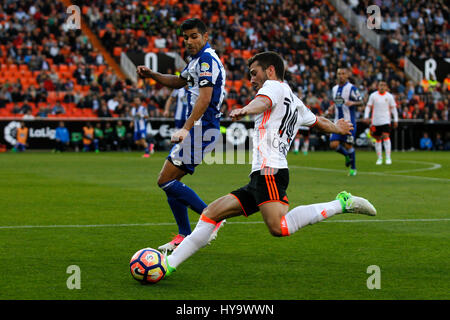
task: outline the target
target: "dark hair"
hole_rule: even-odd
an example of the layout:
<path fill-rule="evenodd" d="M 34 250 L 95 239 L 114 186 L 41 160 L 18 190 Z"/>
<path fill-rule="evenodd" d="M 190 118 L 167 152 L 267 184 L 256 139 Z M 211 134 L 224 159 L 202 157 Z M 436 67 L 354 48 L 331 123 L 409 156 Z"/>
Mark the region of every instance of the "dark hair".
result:
<path fill-rule="evenodd" d="M 201 34 L 205 34 L 207 31 L 206 24 L 205 26 L 204 22 L 199 19 L 195 18 L 190 18 L 192 19 L 188 19 L 183 22 L 180 27 L 182 32 L 196 28 L 198 29 L 198 30 Z"/>
<path fill-rule="evenodd" d="M 271 51 L 266 51 L 268 52 L 263 52 L 259 53 L 252 57 L 248 60 L 248 65 L 249 69 L 250 67 L 254 62 L 258 62 L 258 64 L 263 68 L 261 69 L 266 70 L 270 65 L 274 66 L 276 75 L 278 79 L 283 80 L 284 80 L 284 64 L 283 60 L 279 54 L 275 52 Z"/>

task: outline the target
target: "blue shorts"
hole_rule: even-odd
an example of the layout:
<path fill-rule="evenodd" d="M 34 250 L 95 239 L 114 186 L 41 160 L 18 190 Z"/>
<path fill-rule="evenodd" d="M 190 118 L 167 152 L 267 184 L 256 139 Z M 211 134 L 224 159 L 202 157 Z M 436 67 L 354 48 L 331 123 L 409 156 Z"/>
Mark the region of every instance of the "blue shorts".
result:
<path fill-rule="evenodd" d="M 193 174 L 196 166 L 200 164 L 206 154 L 211 152 L 215 147 L 220 135 L 220 131 L 219 126 L 213 125 L 194 126 L 190 131 L 188 136 L 180 143 L 174 145 L 171 150 L 167 158 L 172 164 L 189 174 Z"/>
<path fill-rule="evenodd" d="M 175 128 L 177 129 L 181 129 L 183 126 L 185 122 L 185 120 L 175 120 Z"/>
<path fill-rule="evenodd" d="M 333 141 L 339 141 L 343 143 L 354 144 L 354 143 L 356 139 L 356 126 L 357 125 L 353 124 L 354 128 L 351 132 L 353 134 L 349 135 L 342 135 L 333 133 L 330 137 L 330 142 Z"/>
<path fill-rule="evenodd" d="M 139 141 L 137 140 L 145 139 L 146 137 L 146 130 L 141 130 L 139 131 L 135 131 L 134 134 L 134 141 Z"/>

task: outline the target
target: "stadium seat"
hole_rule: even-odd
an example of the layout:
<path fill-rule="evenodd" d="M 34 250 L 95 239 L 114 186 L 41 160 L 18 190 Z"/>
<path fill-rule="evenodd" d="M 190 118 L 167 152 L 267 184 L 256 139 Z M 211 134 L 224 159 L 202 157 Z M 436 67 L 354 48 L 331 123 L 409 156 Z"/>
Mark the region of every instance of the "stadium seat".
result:
<path fill-rule="evenodd" d="M 119 57 L 121 55 L 122 49 L 121 47 L 114 47 L 113 54 L 114 56 Z"/>
<path fill-rule="evenodd" d="M 243 85 L 243 80 L 234 80 L 233 83 L 233 85 L 237 92 L 239 92 L 241 88 Z"/>

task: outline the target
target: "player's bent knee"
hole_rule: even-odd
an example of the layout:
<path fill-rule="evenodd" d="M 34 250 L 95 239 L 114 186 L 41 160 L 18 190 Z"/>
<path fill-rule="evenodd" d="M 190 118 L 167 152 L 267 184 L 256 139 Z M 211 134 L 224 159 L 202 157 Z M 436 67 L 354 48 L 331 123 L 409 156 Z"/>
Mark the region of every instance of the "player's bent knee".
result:
<path fill-rule="evenodd" d="M 275 227 L 276 228 L 269 228 L 270 234 L 275 237 L 281 237 L 284 235 L 281 233 L 281 229 L 279 229 Z"/>
<path fill-rule="evenodd" d="M 274 223 L 270 223 L 272 224 L 268 224 L 268 228 L 271 235 L 275 237 L 282 237 L 283 235 L 282 229 L 280 224 Z"/>

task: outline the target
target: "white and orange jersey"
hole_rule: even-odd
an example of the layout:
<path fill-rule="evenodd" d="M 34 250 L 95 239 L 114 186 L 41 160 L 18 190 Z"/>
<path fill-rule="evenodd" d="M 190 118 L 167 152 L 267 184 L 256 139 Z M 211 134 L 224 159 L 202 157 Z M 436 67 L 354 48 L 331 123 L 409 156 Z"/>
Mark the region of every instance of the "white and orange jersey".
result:
<path fill-rule="evenodd" d="M 373 126 L 379 126 L 389 124 L 391 123 L 391 113 L 395 122 L 398 122 L 398 114 L 395 100 L 392 94 L 388 92 L 385 92 L 382 94 L 377 91 L 370 95 L 365 109 L 364 118 L 368 119 L 371 112 L 372 115 L 371 122 Z"/>
<path fill-rule="evenodd" d="M 265 167 L 278 168 L 288 168 L 286 157 L 292 142 L 298 130 L 299 126 L 305 126 L 312 127 L 317 122 L 317 118 L 292 91 L 288 85 L 279 81 L 271 80 L 267 80 L 263 85 L 256 95 L 265 97 L 270 100 L 271 107 L 263 113 L 256 115 L 255 120 L 255 127 L 253 139 L 253 149 L 252 172 L 259 170 Z"/>

